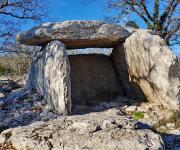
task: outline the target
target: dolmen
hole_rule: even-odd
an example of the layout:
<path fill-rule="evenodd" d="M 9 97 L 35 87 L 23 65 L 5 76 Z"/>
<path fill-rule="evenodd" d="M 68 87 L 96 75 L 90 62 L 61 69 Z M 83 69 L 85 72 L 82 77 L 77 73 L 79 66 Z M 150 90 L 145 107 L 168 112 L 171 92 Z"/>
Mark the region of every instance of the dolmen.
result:
<path fill-rule="evenodd" d="M 180 79 L 173 74 L 173 70 L 177 60 L 171 49 L 167 46 L 166 41 L 157 35 L 152 34 L 150 30 L 139 29 L 131 33 L 124 28 L 120 26 L 97 21 L 82 21 L 70 21 L 47 23 L 41 25 L 33 28 L 26 32 L 17 35 L 17 40 L 22 44 L 34 46 L 42 46 L 41 50 L 34 55 L 29 74 L 28 88 L 35 90 L 47 101 L 49 107 L 51 107 L 57 114 L 67 115 L 71 114 L 72 108 L 79 104 L 92 105 L 101 101 L 102 100 L 111 100 L 119 96 L 124 96 L 138 100 L 145 100 L 159 104 L 166 108 L 174 110 L 180 110 Z M 112 52 L 109 56 L 102 54 L 86 54 L 68 55 L 68 51 L 83 48 L 112 48 Z"/>

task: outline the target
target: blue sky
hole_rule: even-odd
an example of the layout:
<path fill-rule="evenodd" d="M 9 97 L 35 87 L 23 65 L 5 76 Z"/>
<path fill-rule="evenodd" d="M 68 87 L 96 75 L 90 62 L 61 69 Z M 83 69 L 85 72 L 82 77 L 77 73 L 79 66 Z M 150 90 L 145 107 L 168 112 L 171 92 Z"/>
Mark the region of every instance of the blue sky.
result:
<path fill-rule="evenodd" d="M 105 15 L 106 16 L 109 15 L 109 16 L 114 15 L 114 12 L 113 12 L 109 10 L 105 9 L 105 1 L 108 1 L 106 0 L 44 0 L 48 2 L 48 8 L 49 16 L 51 16 L 52 17 L 54 21 L 75 20 L 103 20 Z M 143 28 L 145 28 L 145 27 L 144 23 L 140 21 L 140 19 L 136 16 L 134 14 L 133 19 L 137 21 L 139 25 Z M 34 26 L 32 23 L 25 24 L 22 30 L 26 30 Z M 179 55 L 180 55 L 180 51 L 179 46 L 177 46 L 173 48 L 176 54 Z M 99 2 L 94 2 L 97 1 Z"/>
<path fill-rule="evenodd" d="M 99 19 L 103 19 L 104 12 L 103 7 L 103 6 L 99 4 L 101 3 L 87 2 L 89 0 L 53 0 L 53 3 L 50 3 L 49 8 L 50 15 L 57 18 L 58 19 L 62 21 L 63 20 L 90 20 Z"/>
<path fill-rule="evenodd" d="M 44 0 L 48 2 L 48 8 L 49 16 L 51 16 L 52 17 L 54 21 L 77 20 L 103 20 L 105 15 L 106 16 L 109 15 L 109 16 L 114 15 L 114 12 L 105 8 L 107 0 Z M 23 30 L 26 30 L 32 27 L 34 25 L 31 23 L 29 23 L 23 26 Z M 144 27 L 145 27 L 143 23 L 144 22 L 140 22 L 141 26 Z M 135 16 L 136 20 L 138 20 L 137 16 L 136 18 Z M 99 2 L 96 2 L 97 1 Z"/>

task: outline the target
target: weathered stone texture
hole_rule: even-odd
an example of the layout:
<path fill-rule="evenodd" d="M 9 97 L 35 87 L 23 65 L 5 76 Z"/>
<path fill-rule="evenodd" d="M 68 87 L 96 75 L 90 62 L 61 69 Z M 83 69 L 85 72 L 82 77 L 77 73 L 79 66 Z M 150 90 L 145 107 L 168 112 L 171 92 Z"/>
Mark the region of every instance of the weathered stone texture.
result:
<path fill-rule="evenodd" d="M 53 41 L 49 43 L 48 43 L 46 47 L 44 49 L 45 53 L 44 62 L 44 97 L 47 101 L 50 106 L 53 106 L 54 110 L 58 112 L 56 113 L 68 115 L 71 111 L 71 86 L 70 71 L 70 67 L 69 60 L 66 53 L 66 49 L 64 45 L 61 42 L 57 41 Z"/>
<path fill-rule="evenodd" d="M 31 65 L 29 70 L 28 79 L 26 87 L 29 89 L 31 89 L 31 90 L 36 88 L 35 84 L 36 86 L 35 79 L 35 63 L 33 59 L 32 60 Z"/>
<path fill-rule="evenodd" d="M 161 104 L 166 107 L 170 109 L 179 109 L 179 100 L 178 98 L 180 83 L 178 78 L 171 77 L 169 76 L 170 72 L 170 68 L 174 65 L 176 61 L 176 57 L 169 48 L 164 40 L 157 35 L 153 35 L 147 30 L 138 30 L 125 40 L 125 51 L 129 74 L 130 76 L 130 80 L 136 83 L 140 86 L 146 97 L 148 101 L 150 101 Z"/>
<path fill-rule="evenodd" d="M 113 63 L 110 57 L 105 55 L 96 54 L 86 55 L 70 55 L 69 57 L 71 69 L 71 74 L 72 94 L 72 101 L 73 105 L 80 104 L 94 104 L 101 101 L 106 100 L 111 100 L 117 96 L 119 95 L 123 96 L 122 90 L 120 85 L 119 84 L 118 80 L 118 76 L 117 76 L 114 68 Z"/>
<path fill-rule="evenodd" d="M 33 61 L 32 64 L 29 77 L 29 86 L 31 86 L 31 89 L 36 89 L 39 94 L 44 97 L 44 98 L 47 102 L 50 108 L 51 108 L 59 114 L 63 114 L 65 115 L 70 114 L 71 110 L 71 87 L 70 70 L 70 66 L 68 57 L 66 53 L 66 49 L 64 45 L 61 42 L 57 41 L 52 41 L 46 45 L 36 57 Z"/>
<path fill-rule="evenodd" d="M 139 101 L 143 101 L 146 100 L 146 99 L 143 92 L 140 87 L 136 83 L 132 82 L 129 81 L 128 65 L 127 64 L 125 53 L 124 44 L 120 44 L 113 48 L 111 55 L 112 60 L 114 64 L 119 81 L 123 88 L 123 93 L 124 91 L 125 96 L 135 99 Z"/>
<path fill-rule="evenodd" d="M 44 92 L 44 88 L 43 90 L 44 84 L 44 61 L 45 51 L 43 51 L 43 47 L 41 50 L 35 53 L 34 54 L 33 58 L 32 59 L 31 66 L 29 72 L 29 76 L 27 84 L 27 88 L 32 89 L 36 89 L 39 95 L 43 96 Z"/>
<path fill-rule="evenodd" d="M 35 58 L 34 57 L 35 69 L 35 86 L 38 93 L 42 96 L 45 94 L 44 91 L 44 62 L 46 50 L 45 52 L 44 48 L 42 48 L 42 50 L 38 53 L 37 54 Z"/>
<path fill-rule="evenodd" d="M 137 123 L 126 116 L 121 115 L 117 115 L 121 113 L 118 109 L 112 109 L 104 112 L 85 114 L 87 115 L 72 116 L 64 117 L 46 122 L 39 122 L 29 125 L 30 126 L 19 127 L 12 129 L 7 130 L 1 133 L 0 138 L 0 147 L 5 149 L 8 144 L 13 148 L 20 150 L 50 150 L 48 149 L 55 150 L 80 150 L 84 149 L 95 150 L 115 150 L 119 149 L 124 150 L 128 150 L 137 149 L 141 150 L 148 149 L 152 149 L 156 150 L 164 149 L 164 145 L 161 136 L 155 133 L 148 129 L 141 129 L 135 124 Z"/>
<path fill-rule="evenodd" d="M 115 25 L 108 24 L 98 21 L 67 21 L 63 22 L 51 23 L 46 23 L 34 28 L 24 33 L 17 35 L 17 39 L 20 43 L 28 45 L 43 45 L 53 40 L 59 40 L 63 42 L 66 45 L 67 49 L 79 48 L 100 47 L 112 47 L 117 44 L 124 40 L 128 35 L 129 37 L 129 32 L 125 29 L 119 26 Z"/>

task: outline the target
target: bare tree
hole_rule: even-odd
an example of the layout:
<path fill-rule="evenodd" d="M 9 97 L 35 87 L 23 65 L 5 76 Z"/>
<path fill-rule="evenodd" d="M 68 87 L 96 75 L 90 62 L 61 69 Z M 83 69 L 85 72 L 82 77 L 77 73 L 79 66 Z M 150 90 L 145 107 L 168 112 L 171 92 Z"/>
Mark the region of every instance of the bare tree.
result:
<path fill-rule="evenodd" d="M 47 18 L 46 5 L 47 1 L 46 3 L 44 0 L 0 0 L 0 54 L 9 53 L 15 53 L 19 52 L 18 50 L 22 51 L 22 49 L 17 49 L 18 45 L 18 43 L 16 43 L 14 38 L 17 32 L 20 31 L 24 24 L 28 21 L 38 22 L 42 22 L 42 18 Z M 15 46 L 16 48 L 16 49 L 14 48 Z"/>
<path fill-rule="evenodd" d="M 34 56 L 34 53 L 38 53 L 40 51 L 40 47 L 33 46 L 29 46 L 18 44 L 13 44 L 11 47 L 11 49 L 14 51 L 7 54 L 8 53 L 3 53 L 3 56 L 0 57 L 0 75 L 22 75 L 28 73 L 30 65 L 32 60 L 32 56 Z"/>
<path fill-rule="evenodd" d="M 166 40 L 168 45 L 180 44 L 180 4 L 180 0 L 107 0 L 108 6 L 108 8 L 115 10 L 118 15 L 112 20 L 122 20 L 123 17 L 129 18 L 133 18 L 131 17 L 127 17 L 133 14 L 135 14 L 145 23 L 147 28 L 153 30 L 154 32 L 158 34 Z"/>

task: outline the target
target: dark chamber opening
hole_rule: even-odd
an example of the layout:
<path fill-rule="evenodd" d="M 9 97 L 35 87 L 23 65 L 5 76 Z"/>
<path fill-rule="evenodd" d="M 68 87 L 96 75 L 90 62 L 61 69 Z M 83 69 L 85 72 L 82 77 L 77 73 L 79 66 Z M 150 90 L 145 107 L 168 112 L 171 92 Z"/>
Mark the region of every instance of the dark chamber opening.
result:
<path fill-rule="evenodd" d="M 115 98 L 119 95 L 123 95 L 121 85 L 119 84 L 117 75 L 113 66 L 113 63 L 110 57 L 102 54 L 83 54 L 79 55 L 70 55 L 69 58 L 71 69 L 71 76 L 72 106 L 79 105 L 95 105 L 100 102 L 103 101 L 107 101 L 111 100 Z"/>

